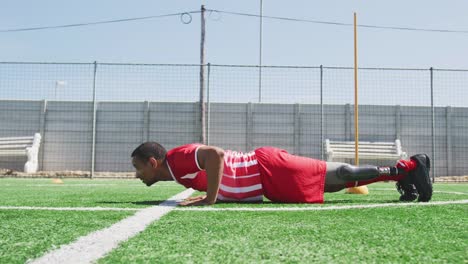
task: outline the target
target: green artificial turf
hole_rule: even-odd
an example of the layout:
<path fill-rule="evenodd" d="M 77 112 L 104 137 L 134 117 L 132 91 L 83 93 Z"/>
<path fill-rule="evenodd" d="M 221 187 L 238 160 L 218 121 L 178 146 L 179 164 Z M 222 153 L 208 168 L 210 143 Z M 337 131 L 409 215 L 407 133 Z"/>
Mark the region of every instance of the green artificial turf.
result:
<path fill-rule="evenodd" d="M 332 193 L 324 193 L 324 204 L 296 204 L 274 203 L 265 198 L 264 199 L 263 203 L 250 204 L 242 203 L 221 202 L 214 205 L 213 208 L 226 208 L 247 207 L 266 207 L 312 207 L 337 206 L 383 203 L 395 203 L 400 204 L 399 199 L 400 195 L 397 191 L 394 183 L 391 182 L 387 183 L 377 183 L 369 185 L 369 195 L 362 195 L 348 194 L 343 191 Z M 438 183 L 434 185 L 434 193 L 431 201 L 447 201 L 468 199 L 468 184 L 446 184 Z M 192 195 L 195 196 L 200 195 L 204 193 L 197 192 Z"/>
<path fill-rule="evenodd" d="M 62 184 L 54 184 L 51 179 L 0 179 L 0 206 L 33 206 L 56 207 L 121 207 L 140 208 L 158 204 L 183 190 L 185 188 L 174 183 L 168 183 L 162 182 L 149 187 L 136 180 L 114 180 L 64 179 Z"/>
<path fill-rule="evenodd" d="M 98 212 L 52 211 L 10 210 L 0 210 L 0 263 L 24 263 L 29 259 L 37 258 L 49 251 L 61 245 L 70 243 L 79 237 L 100 229 L 107 227 L 116 222 L 134 213 L 132 212 Z"/>
<path fill-rule="evenodd" d="M 181 208 L 170 213 L 154 223 L 141 233 L 127 241 L 98 262 L 103 263 L 348 263 L 352 262 L 363 263 L 464 263 L 468 262 L 468 224 L 468 204 L 375 208 L 320 211 L 263 211 L 259 212 L 233 211 L 185 211 Z M 0 179 L 0 206 L 65 207 L 95 207 L 140 208 L 156 205 L 185 189 L 175 183 L 161 182 L 149 188 L 135 180 L 77 180 L 65 179 L 63 184 L 53 184 L 50 179 Z M 61 211 L 0 209 L 0 263 L 23 263 L 29 259 L 35 258 L 54 248 L 71 242 L 84 235 L 111 225 L 135 212 L 129 211 Z M 229 203 L 215 204 L 212 208 L 245 208 L 319 207 L 369 204 L 400 203 L 393 183 L 378 183 L 369 186 L 370 195 L 352 195 L 342 192 L 325 194 L 325 204 L 286 204 L 272 203 L 267 200 L 261 204 Z M 434 185 L 433 201 L 468 200 L 468 184 L 438 184 Z"/>
<path fill-rule="evenodd" d="M 231 212 L 223 211 L 209 212 L 175 211 L 154 224 L 138 236 L 131 239 L 99 261 L 99 263 L 410 263 L 462 263 L 468 261 L 467 244 L 468 239 L 467 210 L 467 205 L 438 206 L 394 208 L 381 208 L 350 210 L 323 211 L 269 212 Z"/>

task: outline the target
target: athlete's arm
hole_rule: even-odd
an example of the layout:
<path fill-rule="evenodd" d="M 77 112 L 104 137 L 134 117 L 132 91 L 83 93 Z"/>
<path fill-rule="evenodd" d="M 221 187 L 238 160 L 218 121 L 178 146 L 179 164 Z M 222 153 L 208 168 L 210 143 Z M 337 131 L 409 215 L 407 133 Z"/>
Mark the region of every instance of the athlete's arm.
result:
<path fill-rule="evenodd" d="M 220 184 L 222 178 L 224 163 L 224 150 L 220 148 L 211 146 L 201 146 L 197 152 L 197 156 L 198 162 L 201 168 L 206 170 L 207 178 L 207 191 L 205 200 L 206 204 L 213 204 L 216 202 Z"/>

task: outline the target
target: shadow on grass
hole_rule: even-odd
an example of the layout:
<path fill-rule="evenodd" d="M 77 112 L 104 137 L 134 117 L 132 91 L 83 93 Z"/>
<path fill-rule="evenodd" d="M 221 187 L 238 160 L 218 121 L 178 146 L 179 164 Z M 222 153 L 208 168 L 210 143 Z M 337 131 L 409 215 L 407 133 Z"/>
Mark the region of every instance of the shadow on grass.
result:
<path fill-rule="evenodd" d="M 372 204 L 391 203 L 402 203 L 398 200 L 355 200 L 342 199 L 338 200 L 325 200 L 324 204 Z"/>
<path fill-rule="evenodd" d="M 323 205 L 329 205 L 334 204 L 338 205 L 340 204 L 344 205 L 363 204 L 372 204 L 395 203 L 402 203 L 398 200 L 360 200 L 342 199 L 337 200 L 326 200 Z M 149 200 L 145 201 L 100 201 L 96 203 L 101 204 L 127 204 L 147 206 L 151 206 L 158 205 L 166 201 L 167 200 L 154 200 L 150 201 Z M 284 205 L 289 204 L 293 205 L 299 203 L 286 203 L 274 202 L 266 200 L 262 202 L 242 202 L 220 201 L 216 202 L 216 204 L 246 205 L 250 204 L 261 205 L 261 204 L 268 205 Z M 304 204 L 306 203 L 301 203 Z"/>
<path fill-rule="evenodd" d="M 96 203 L 103 204 L 125 204 L 142 205 L 158 205 L 167 200 L 154 200 L 152 201 L 100 201 Z"/>

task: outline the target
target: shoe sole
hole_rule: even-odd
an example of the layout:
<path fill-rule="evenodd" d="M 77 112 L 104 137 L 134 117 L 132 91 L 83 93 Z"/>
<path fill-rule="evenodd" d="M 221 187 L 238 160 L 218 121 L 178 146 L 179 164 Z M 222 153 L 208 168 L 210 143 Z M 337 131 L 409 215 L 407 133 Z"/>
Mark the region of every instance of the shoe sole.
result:
<path fill-rule="evenodd" d="M 409 177 L 407 177 L 403 179 L 399 181 L 398 180 L 397 186 L 396 186 L 401 195 L 399 198 L 400 201 L 405 202 L 411 202 L 417 199 L 418 197 L 417 190 L 414 190 L 414 192 L 407 190 L 406 191 L 404 187 L 403 189 L 403 186 L 407 186 L 407 189 L 411 188 L 406 185 L 413 185 L 410 181 Z M 400 186 L 400 187 L 398 186 L 399 184 Z"/>
<path fill-rule="evenodd" d="M 419 197 L 416 195 L 401 195 L 399 199 L 399 201 L 406 202 L 413 202 L 411 201 L 417 200 L 415 199 Z"/>

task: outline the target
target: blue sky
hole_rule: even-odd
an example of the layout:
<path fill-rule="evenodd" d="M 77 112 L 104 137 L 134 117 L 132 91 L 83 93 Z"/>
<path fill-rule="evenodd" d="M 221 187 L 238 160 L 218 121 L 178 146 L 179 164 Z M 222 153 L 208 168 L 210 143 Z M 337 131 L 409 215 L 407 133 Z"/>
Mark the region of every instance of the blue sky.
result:
<path fill-rule="evenodd" d="M 173 17 L 91 26 L 33 31 L 0 33 L 0 61 L 69 62 L 189 63 L 199 63 L 200 23 L 200 14 L 193 14 L 191 24 L 182 24 L 179 17 Z M 309 1 L 293 0 L 289 1 L 263 0 L 263 15 L 349 23 L 353 22 L 353 12 L 357 12 L 359 24 L 402 27 L 461 30 L 468 31 L 468 0 L 407 0 L 355 1 L 345 0 Z M 92 1 L 88 0 L 74 1 L 45 0 L 41 1 L 11 0 L 2 2 L 0 13 L 0 30 L 30 27 L 59 25 L 184 12 L 198 10 L 203 3 L 209 9 L 258 14 L 260 7 L 259 1 L 251 0 L 184 1 L 180 0 L 151 1 L 107 0 Z M 359 67 L 391 67 L 468 69 L 468 33 L 441 33 L 359 28 Z M 271 20 L 265 18 L 263 26 L 263 65 L 353 66 L 353 31 L 351 27 Z M 214 13 L 207 17 L 207 61 L 216 64 L 237 64 L 256 65 L 259 61 L 259 18 Z"/>

